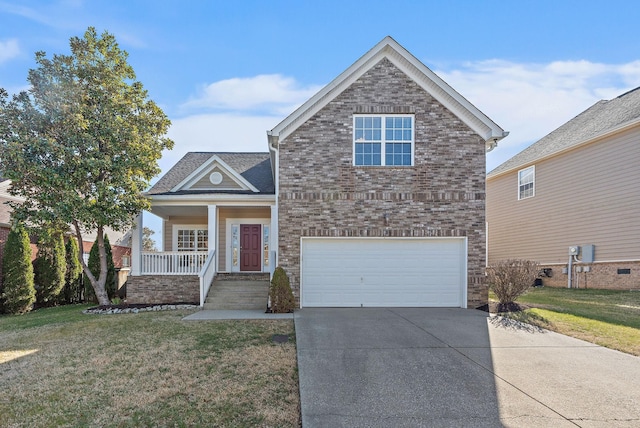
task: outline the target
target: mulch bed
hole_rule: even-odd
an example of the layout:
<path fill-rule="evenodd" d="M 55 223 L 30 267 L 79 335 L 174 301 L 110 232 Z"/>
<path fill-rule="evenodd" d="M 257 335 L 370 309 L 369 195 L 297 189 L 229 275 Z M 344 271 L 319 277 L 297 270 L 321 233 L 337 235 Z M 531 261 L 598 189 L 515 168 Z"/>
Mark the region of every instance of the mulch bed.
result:
<path fill-rule="evenodd" d="M 486 312 L 493 313 L 498 313 L 519 312 L 531 308 L 530 306 L 513 302 L 509 304 L 501 304 L 498 302 L 491 301 L 488 305 L 484 305 L 476 309 L 478 309 Z"/>
<path fill-rule="evenodd" d="M 113 305 L 102 305 L 89 308 L 83 311 L 83 313 L 90 314 L 105 314 L 128 313 L 134 313 L 152 311 L 158 311 L 182 309 L 194 309 L 199 307 L 197 304 L 189 302 L 185 302 L 183 303 L 165 303 L 143 304 L 126 304 L 128 303 Z"/>

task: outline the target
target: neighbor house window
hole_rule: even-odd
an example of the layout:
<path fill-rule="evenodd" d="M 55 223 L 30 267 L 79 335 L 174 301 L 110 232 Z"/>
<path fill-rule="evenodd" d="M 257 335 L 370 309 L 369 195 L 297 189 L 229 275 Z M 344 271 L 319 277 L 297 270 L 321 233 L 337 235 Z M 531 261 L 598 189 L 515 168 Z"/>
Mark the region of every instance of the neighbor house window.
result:
<path fill-rule="evenodd" d="M 208 251 L 208 230 L 199 228 L 178 228 L 176 231 L 176 251 Z"/>
<path fill-rule="evenodd" d="M 518 198 L 519 200 L 535 196 L 534 195 L 535 185 L 535 169 L 533 165 L 518 172 Z"/>
<path fill-rule="evenodd" d="M 354 120 L 354 165 L 361 166 L 413 166 L 414 135 L 414 116 L 400 115 L 355 115 Z"/>

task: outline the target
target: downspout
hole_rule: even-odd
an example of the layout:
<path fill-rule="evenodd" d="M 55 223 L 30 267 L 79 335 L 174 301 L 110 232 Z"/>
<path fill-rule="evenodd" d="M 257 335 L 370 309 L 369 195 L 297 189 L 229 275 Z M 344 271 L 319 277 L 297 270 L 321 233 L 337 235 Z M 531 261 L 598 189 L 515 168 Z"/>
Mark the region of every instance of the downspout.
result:
<path fill-rule="evenodd" d="M 272 153 L 271 157 L 272 161 L 272 177 L 274 181 L 275 201 L 275 210 L 277 214 L 279 211 L 279 136 L 272 133 L 272 131 L 267 131 L 268 139 L 268 145 L 270 153 Z M 272 231 L 271 237 L 272 241 L 271 244 L 274 249 L 275 247 L 276 258 L 272 262 L 273 267 L 277 266 L 278 260 L 279 230 L 279 219 L 276 219 L 277 230 Z"/>
<path fill-rule="evenodd" d="M 279 205 L 278 197 L 279 193 L 279 151 L 278 149 L 279 139 L 278 135 L 274 135 L 271 131 L 267 131 L 268 139 L 268 145 L 271 156 L 272 176 L 274 182 L 275 200 L 275 208 L 276 222 L 272 221 L 271 240 L 270 247 L 271 245 L 271 258 L 270 279 L 272 279 L 273 273 L 278 261 L 279 229 L 278 207 Z M 270 295 L 269 295 L 267 304 L 268 310 L 271 308 L 271 304 Z M 273 210 L 271 215 L 273 221 Z"/>

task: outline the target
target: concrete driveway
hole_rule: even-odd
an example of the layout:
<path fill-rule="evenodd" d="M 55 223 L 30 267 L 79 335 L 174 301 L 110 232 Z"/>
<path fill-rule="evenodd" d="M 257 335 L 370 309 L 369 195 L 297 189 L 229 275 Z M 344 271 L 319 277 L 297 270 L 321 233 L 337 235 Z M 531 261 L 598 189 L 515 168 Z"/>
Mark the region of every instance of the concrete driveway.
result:
<path fill-rule="evenodd" d="M 635 357 L 561 335 L 494 317 L 480 311 L 467 309 L 377 308 L 323 309 L 305 308 L 295 313 L 303 427 L 560 427 L 640 427 L 640 358 Z"/>

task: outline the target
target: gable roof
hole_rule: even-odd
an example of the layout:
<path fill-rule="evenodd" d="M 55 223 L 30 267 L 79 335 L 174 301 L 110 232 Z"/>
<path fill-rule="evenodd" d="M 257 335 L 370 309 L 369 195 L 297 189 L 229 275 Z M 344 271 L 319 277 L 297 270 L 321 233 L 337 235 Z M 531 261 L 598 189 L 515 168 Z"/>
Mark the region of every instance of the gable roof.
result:
<path fill-rule="evenodd" d="M 183 191 L 200 189 L 203 190 L 250 190 L 254 192 L 260 191 L 219 157 L 218 155 L 214 154 L 194 171 L 183 180 L 171 189 L 171 192 Z M 216 173 L 219 175 L 213 181 L 220 180 L 217 184 L 213 183 L 208 176 Z M 226 177 L 227 182 L 223 183 Z"/>
<path fill-rule="evenodd" d="M 276 147 L 278 141 L 284 139 L 310 118 L 334 99 L 381 60 L 385 57 L 399 69 L 406 74 L 428 93 L 447 108 L 474 131 L 485 139 L 487 150 L 494 148 L 497 142 L 509 134 L 505 131 L 473 105 L 415 57 L 393 39 L 387 36 L 357 61 L 270 131 L 267 132 L 270 145 Z"/>
<path fill-rule="evenodd" d="M 270 159 L 269 153 L 239 153 L 217 152 L 189 152 L 181 159 L 153 186 L 145 194 L 150 195 L 173 194 L 197 194 L 234 193 L 247 194 L 258 193 L 275 194 L 275 187 L 273 183 Z M 214 188 L 198 189 L 189 187 L 206 175 L 213 167 L 219 167 L 219 171 L 235 181 L 238 185 L 237 189 L 225 188 L 218 191 Z"/>
<path fill-rule="evenodd" d="M 521 168 L 540 160 L 557 154 L 606 135 L 640 123 L 640 87 L 609 100 L 601 100 L 586 110 L 508 160 L 494 169 L 488 174 L 488 178 Z"/>

